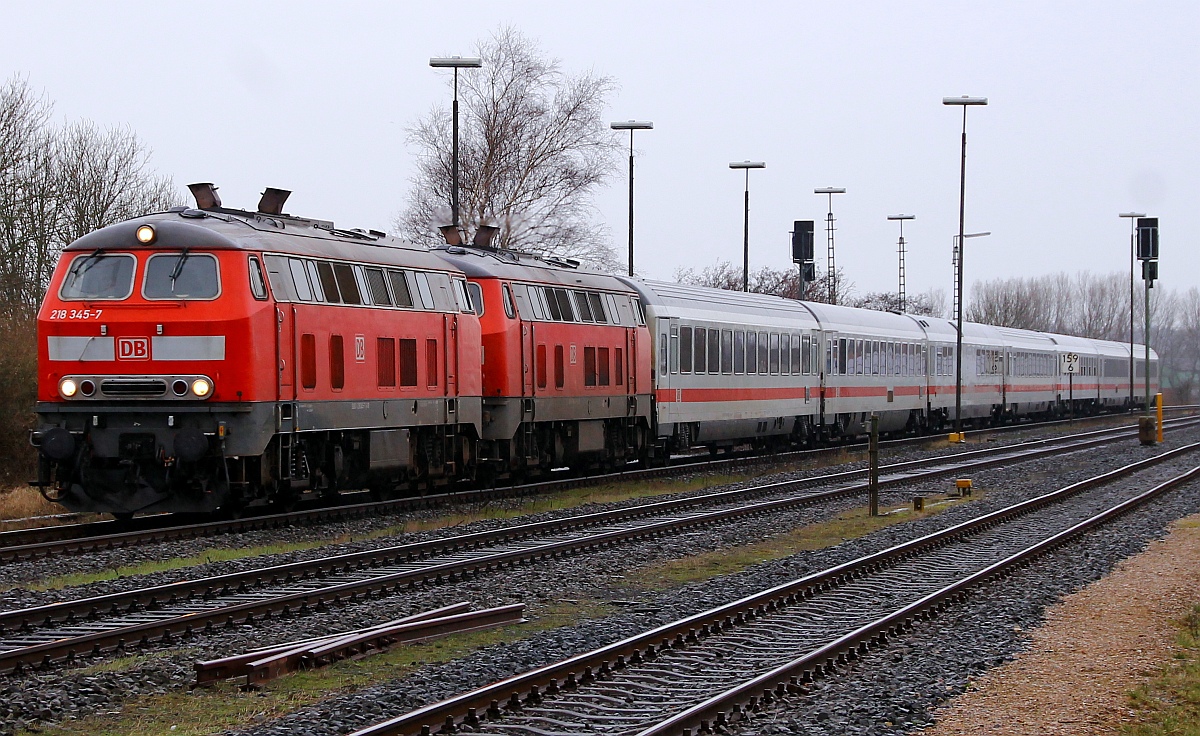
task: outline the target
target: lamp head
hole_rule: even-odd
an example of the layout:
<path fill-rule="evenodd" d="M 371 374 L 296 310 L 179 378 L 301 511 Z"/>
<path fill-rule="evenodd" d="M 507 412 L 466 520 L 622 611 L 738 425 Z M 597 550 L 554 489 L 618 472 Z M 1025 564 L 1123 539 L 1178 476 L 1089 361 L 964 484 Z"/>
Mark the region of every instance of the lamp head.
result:
<path fill-rule="evenodd" d="M 733 162 L 729 163 L 729 168 L 734 169 L 761 169 L 766 167 L 766 162 L 745 160 L 740 162 Z"/>
<path fill-rule="evenodd" d="M 429 66 L 437 68 L 478 68 L 482 66 L 482 59 L 477 57 L 469 57 L 454 56 L 450 57 L 434 57 L 429 60 Z"/>
<path fill-rule="evenodd" d="M 943 104 L 948 105 L 971 106 L 975 105 L 984 106 L 988 104 L 988 98 L 984 97 L 973 97 L 964 95 L 960 97 L 943 97 Z"/>
<path fill-rule="evenodd" d="M 610 128 L 616 130 L 644 130 L 653 129 L 654 125 L 652 121 L 645 121 L 630 120 L 626 121 L 618 121 L 610 123 Z"/>

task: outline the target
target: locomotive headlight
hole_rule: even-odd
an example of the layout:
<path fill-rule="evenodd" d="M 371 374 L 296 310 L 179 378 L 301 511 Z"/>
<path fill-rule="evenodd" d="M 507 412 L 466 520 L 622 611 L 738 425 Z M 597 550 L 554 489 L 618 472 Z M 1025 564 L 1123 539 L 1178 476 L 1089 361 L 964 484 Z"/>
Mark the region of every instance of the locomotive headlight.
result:
<path fill-rule="evenodd" d="M 73 379 L 67 378 L 60 382 L 60 394 L 67 398 L 71 398 L 76 395 L 78 388 L 77 384 Z"/>
<path fill-rule="evenodd" d="M 204 398 L 211 392 L 212 387 L 209 381 L 203 378 L 197 378 L 192 382 L 191 387 L 192 393 L 199 398 Z"/>
<path fill-rule="evenodd" d="M 136 233 L 136 237 L 139 242 L 146 245 L 152 244 L 156 239 L 156 230 L 152 225 L 146 224 L 137 228 Z"/>

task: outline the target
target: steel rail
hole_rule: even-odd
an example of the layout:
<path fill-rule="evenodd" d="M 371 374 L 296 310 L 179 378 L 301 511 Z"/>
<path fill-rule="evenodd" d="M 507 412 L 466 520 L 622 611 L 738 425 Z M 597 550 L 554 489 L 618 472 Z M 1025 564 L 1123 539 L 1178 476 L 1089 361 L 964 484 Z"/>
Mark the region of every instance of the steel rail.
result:
<path fill-rule="evenodd" d="M 374 517 L 381 515 L 547 493 L 590 485 L 655 479 L 688 472 L 707 472 L 766 464 L 787 464 L 806 458 L 858 448 L 854 443 L 813 449 L 789 451 L 770 456 L 749 455 L 675 463 L 664 467 L 630 469 L 606 474 L 544 480 L 528 484 L 453 491 L 428 495 L 250 516 L 244 518 L 179 524 L 180 515 L 165 514 L 139 518 L 129 522 L 111 521 L 89 522 L 0 531 L 0 562 L 47 558 L 63 554 L 76 554 L 184 539 L 204 538 L 225 534 L 276 529 Z M 969 436 L 997 434 L 1070 424 L 1070 420 L 1053 420 L 1045 422 L 1009 425 L 970 431 Z M 896 447 L 936 442 L 939 435 L 923 435 L 882 441 L 881 446 Z M 1124 415 L 1112 414 L 1078 419 L 1073 422 L 1119 419 Z M 1164 411 L 1189 411 L 1199 407 L 1186 406 L 1166 407 Z M 145 528 L 129 529 L 130 524 Z"/>
<path fill-rule="evenodd" d="M 419 709 L 355 732 L 352 736 L 414 735 L 441 724 L 450 732 L 460 723 L 478 721 L 481 712 L 499 716 L 501 706 L 516 710 L 524 703 L 538 703 L 542 694 L 588 682 L 631 663 L 654 658 L 657 652 L 679 647 L 759 617 L 927 551 L 1045 507 L 1075 495 L 1200 449 L 1200 443 L 1194 443 L 1127 465 L 942 530 L 833 567 L 653 629 L 595 650 L 526 672 Z"/>
<path fill-rule="evenodd" d="M 667 514 L 693 508 L 740 501 L 752 497 L 850 481 L 865 471 L 853 470 L 617 509 L 340 555 L 54 603 L 35 607 L 0 612 L 0 631 L 26 631 L 59 623 L 72 624 L 78 619 L 91 620 L 157 608 L 200 597 L 206 599 L 248 592 L 250 588 L 427 559 L 435 555 L 458 552 L 549 534 Z M 882 467 L 881 486 L 887 487 L 1085 449 L 1120 439 L 1134 433 L 1124 426 L 1063 437 L 969 451 L 948 456 L 907 461 Z M 603 541 L 610 544 L 642 535 L 822 502 L 865 493 L 866 485 L 860 482 L 819 493 L 764 502 L 708 514 L 704 519 L 690 518 L 670 520 L 632 530 L 610 532 Z M 472 574 L 488 557 L 427 566 L 407 574 L 406 581 L 424 581 L 423 572 L 432 571 L 428 579 L 436 581 L 443 575 Z M 571 548 L 570 540 L 547 550 L 549 554 L 561 554 Z M 505 552 L 495 562 L 512 564 L 513 556 Z M 0 653 L 0 666 L 5 666 L 7 653 Z M 527 559 L 534 555 L 528 548 L 521 551 Z M 1196 422 L 1200 420 L 1174 420 L 1178 423 Z"/>

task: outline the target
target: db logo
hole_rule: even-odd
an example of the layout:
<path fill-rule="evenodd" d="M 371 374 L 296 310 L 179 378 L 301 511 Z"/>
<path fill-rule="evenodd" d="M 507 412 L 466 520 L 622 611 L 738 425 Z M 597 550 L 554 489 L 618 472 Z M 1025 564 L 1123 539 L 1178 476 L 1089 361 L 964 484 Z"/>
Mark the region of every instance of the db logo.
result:
<path fill-rule="evenodd" d="M 144 337 L 123 337 L 117 339 L 117 345 L 118 359 L 123 360 L 150 360 L 150 352 L 149 339 Z"/>

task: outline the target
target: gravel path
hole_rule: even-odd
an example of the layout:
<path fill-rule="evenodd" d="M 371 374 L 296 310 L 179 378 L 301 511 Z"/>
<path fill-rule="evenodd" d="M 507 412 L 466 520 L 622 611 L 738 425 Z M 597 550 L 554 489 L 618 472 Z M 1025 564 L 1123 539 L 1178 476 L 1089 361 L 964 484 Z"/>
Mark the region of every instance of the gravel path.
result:
<path fill-rule="evenodd" d="M 76 670 L 5 680 L 0 691 L 0 727 L 6 731 L 36 720 L 49 721 L 110 709 L 126 696 L 181 687 L 190 682 L 192 660 L 276 641 L 364 625 L 460 600 L 470 600 L 479 607 L 524 600 L 534 616 L 566 598 L 629 599 L 632 593 L 619 586 L 620 578 L 630 568 L 744 543 L 822 519 L 856 504 L 846 502 L 745 521 L 722 529 L 702 530 L 664 540 L 631 544 L 554 565 L 540 563 L 462 583 L 417 590 L 413 594 L 359 604 L 289 622 L 275 621 L 237 629 L 194 642 L 188 651 L 170 650 L 127 671 L 84 674 Z M 620 614 L 481 650 L 459 662 L 425 667 L 404 680 L 333 697 L 319 705 L 248 733 L 339 733 L 474 685 L 616 640 L 632 630 L 656 625 L 934 530 L 1151 454 L 1150 450 L 1127 443 L 1117 447 L 1078 453 L 1070 459 L 1035 461 L 1014 470 L 994 470 L 974 475 L 977 486 L 991 490 L 983 499 L 830 548 L 758 565 L 746 572 L 650 596 Z M 891 496 L 897 498 L 946 490 L 944 480 L 927 486 L 912 486 Z M 1167 447 L 1198 439 L 1200 430 L 1168 435 Z"/>

